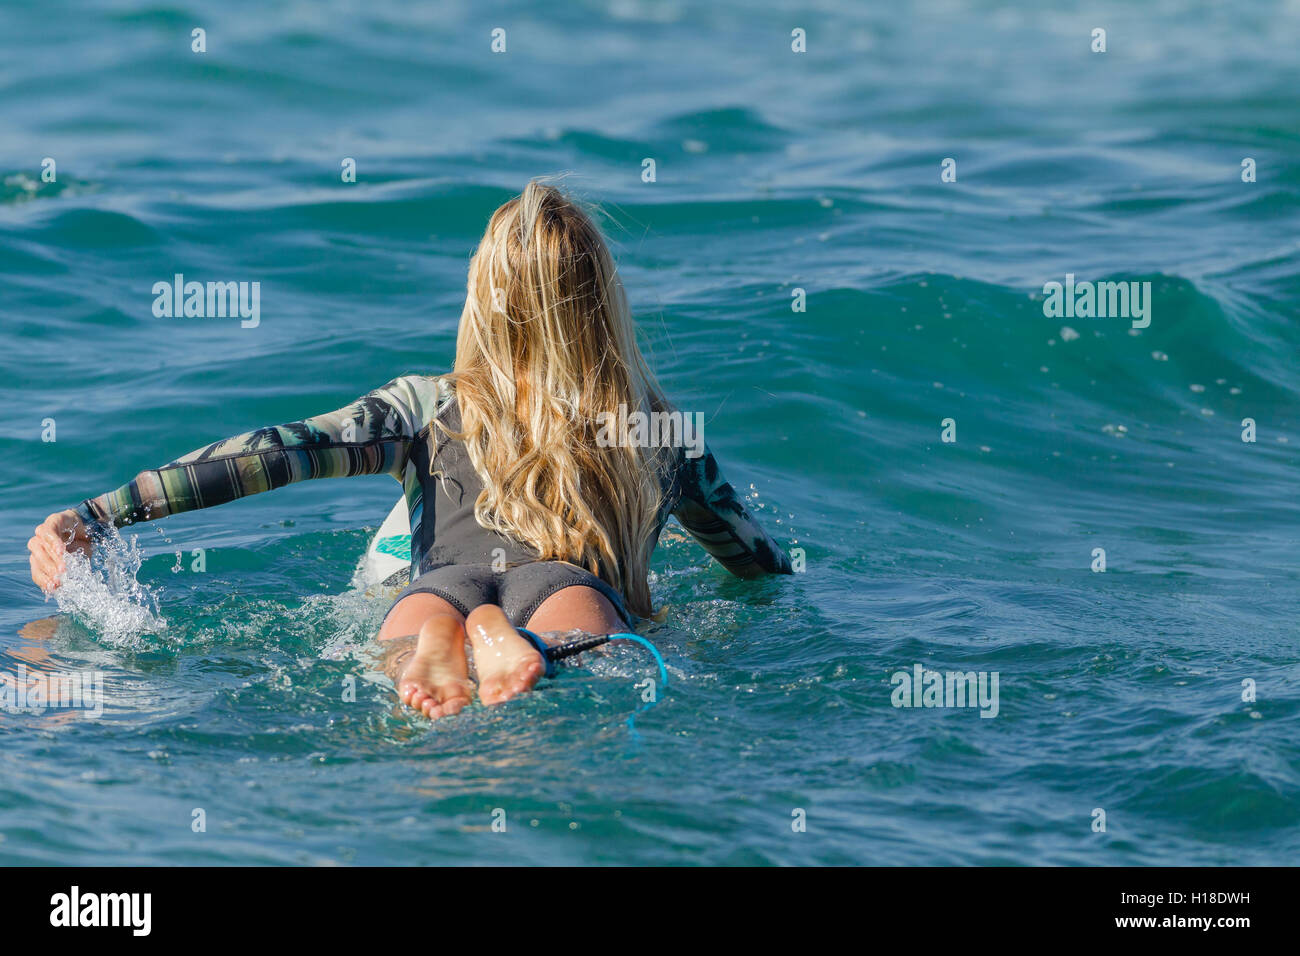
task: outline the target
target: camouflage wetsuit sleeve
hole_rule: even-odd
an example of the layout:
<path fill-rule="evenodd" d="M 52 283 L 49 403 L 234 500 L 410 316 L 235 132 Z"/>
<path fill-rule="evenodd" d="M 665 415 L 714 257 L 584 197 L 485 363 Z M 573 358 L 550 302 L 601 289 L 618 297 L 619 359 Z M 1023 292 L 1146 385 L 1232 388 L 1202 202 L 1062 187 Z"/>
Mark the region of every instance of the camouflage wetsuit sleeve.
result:
<path fill-rule="evenodd" d="M 672 500 L 672 513 L 689 533 L 728 570 L 740 577 L 754 577 L 766 573 L 792 574 L 790 558 L 747 510 L 732 485 L 726 481 L 714 456 L 705 444 L 701 457 L 688 458 L 683 451 L 678 458 Z"/>
<path fill-rule="evenodd" d="M 406 375 L 336 411 L 297 422 L 262 428 L 209 445 L 158 468 L 145 471 L 118 489 L 83 502 L 75 509 L 92 532 L 208 507 L 308 479 L 378 474 L 388 474 L 401 481 L 412 443 L 435 413 L 439 394 L 437 379 Z"/>

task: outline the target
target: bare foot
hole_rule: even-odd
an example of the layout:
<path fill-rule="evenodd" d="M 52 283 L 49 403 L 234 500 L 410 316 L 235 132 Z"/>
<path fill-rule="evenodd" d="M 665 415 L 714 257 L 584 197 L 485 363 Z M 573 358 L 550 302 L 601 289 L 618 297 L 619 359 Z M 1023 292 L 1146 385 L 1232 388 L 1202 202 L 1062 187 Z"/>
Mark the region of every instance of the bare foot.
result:
<path fill-rule="evenodd" d="M 497 704 L 529 691 L 545 673 L 545 667 L 541 654 L 516 631 L 500 608 L 494 605 L 482 605 L 471 612 L 465 623 L 465 629 L 472 646 L 477 671 L 479 699 L 486 704 Z"/>
<path fill-rule="evenodd" d="M 425 621 L 419 633 L 414 654 L 403 670 L 397 682 L 399 695 L 403 703 L 422 712 L 431 719 L 454 715 L 470 703 L 473 685 L 469 682 L 464 644 L 464 632 L 458 620 L 447 615 L 437 615 Z"/>

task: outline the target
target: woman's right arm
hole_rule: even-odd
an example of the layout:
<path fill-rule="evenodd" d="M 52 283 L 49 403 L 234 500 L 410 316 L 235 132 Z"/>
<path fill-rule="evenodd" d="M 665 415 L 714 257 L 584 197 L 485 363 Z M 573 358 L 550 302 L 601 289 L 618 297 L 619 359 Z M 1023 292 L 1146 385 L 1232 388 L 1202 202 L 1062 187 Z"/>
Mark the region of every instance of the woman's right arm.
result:
<path fill-rule="evenodd" d="M 307 479 L 386 473 L 401 481 L 411 443 L 435 412 L 438 399 L 437 379 L 406 375 L 334 412 L 279 426 L 264 428 L 208 445 L 159 468 L 144 471 L 122 487 L 83 502 L 75 509 L 51 515 L 37 530 L 31 543 L 33 579 L 47 591 L 56 586 L 65 550 L 88 550 L 88 543 L 108 529 L 211 506 Z"/>

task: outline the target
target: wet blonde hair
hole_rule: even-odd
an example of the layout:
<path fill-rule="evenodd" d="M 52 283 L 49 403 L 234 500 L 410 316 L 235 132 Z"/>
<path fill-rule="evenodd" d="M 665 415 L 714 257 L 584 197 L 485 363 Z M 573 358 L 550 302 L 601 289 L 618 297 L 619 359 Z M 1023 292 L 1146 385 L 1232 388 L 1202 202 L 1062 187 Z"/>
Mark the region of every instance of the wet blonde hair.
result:
<path fill-rule="evenodd" d="M 633 612 L 646 617 L 652 612 L 647 575 L 662 493 L 649 449 L 600 446 L 601 412 L 616 416 L 621 403 L 628 414 L 669 408 L 639 349 L 626 296 L 607 245 L 593 219 L 555 187 L 533 180 L 522 193 L 495 210 L 469 266 L 467 298 L 459 326 L 453 375 L 463 430 L 452 436 L 462 440 L 484 488 L 475 503 L 475 518 L 481 526 L 513 537 L 535 548 L 543 560 L 560 559 L 588 568 L 620 591 Z"/>

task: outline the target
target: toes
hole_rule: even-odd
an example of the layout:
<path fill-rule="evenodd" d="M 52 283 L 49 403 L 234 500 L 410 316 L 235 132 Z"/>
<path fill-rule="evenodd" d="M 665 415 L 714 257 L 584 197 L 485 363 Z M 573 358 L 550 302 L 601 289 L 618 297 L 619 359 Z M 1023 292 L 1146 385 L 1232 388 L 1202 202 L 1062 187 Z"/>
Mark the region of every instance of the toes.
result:
<path fill-rule="evenodd" d="M 413 682 L 403 684 L 399 689 L 399 697 L 405 705 L 431 719 L 455 715 L 471 702 L 460 686 L 441 689 L 436 686 L 421 686 Z"/>
<path fill-rule="evenodd" d="M 441 700 L 431 697 L 424 700 L 420 708 L 426 717 L 432 720 L 452 716 L 460 712 L 467 705 L 468 701 L 465 697 L 450 697 Z"/>
<path fill-rule="evenodd" d="M 405 684 L 400 690 L 399 695 L 404 704 L 418 711 L 425 710 L 428 705 L 437 703 L 436 699 L 431 690 L 422 687 L 414 683 Z"/>

